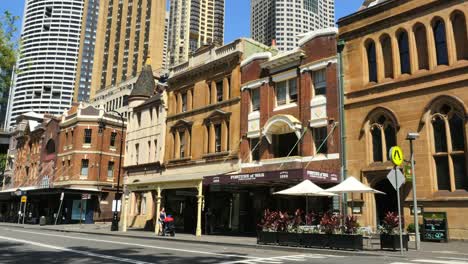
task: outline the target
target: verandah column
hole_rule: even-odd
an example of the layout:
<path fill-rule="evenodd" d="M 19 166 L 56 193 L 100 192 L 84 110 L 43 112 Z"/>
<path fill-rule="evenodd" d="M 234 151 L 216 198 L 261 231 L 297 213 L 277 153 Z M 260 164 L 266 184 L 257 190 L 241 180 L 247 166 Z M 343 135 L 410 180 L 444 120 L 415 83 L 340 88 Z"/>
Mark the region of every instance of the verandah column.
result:
<path fill-rule="evenodd" d="M 159 186 L 157 188 L 156 205 L 156 220 L 155 229 L 155 233 L 158 234 L 160 228 L 159 217 L 160 210 L 161 206 L 161 190 Z"/>
<path fill-rule="evenodd" d="M 196 232 L 196 236 L 201 236 L 201 220 L 202 202 L 202 197 L 203 199 L 202 190 L 203 186 L 202 181 L 201 179 L 199 183 L 198 184 L 197 206 L 197 217 Z"/>

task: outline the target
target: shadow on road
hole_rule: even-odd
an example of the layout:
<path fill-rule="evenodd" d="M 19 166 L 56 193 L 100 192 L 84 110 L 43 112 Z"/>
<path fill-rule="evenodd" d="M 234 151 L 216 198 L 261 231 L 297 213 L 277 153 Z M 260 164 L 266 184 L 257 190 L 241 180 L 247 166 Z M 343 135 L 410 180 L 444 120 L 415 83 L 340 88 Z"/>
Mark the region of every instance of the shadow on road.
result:
<path fill-rule="evenodd" d="M 16 243 L 4 242 L 0 242 L 0 263 L 4 264 L 23 263 L 45 263 L 49 264 L 78 263 L 126 263 L 126 261 L 119 261 L 115 259 L 109 259 L 67 251 L 60 251 Z M 220 263 L 226 261 L 233 261 L 245 259 L 241 256 L 245 254 L 223 252 L 222 254 L 232 255 L 231 256 L 195 255 L 191 253 L 185 253 L 177 252 L 173 253 L 165 252 L 160 252 L 148 253 L 148 249 L 138 248 L 139 247 L 120 249 L 98 249 L 81 246 L 79 247 L 67 247 L 67 249 L 95 254 L 103 255 L 115 258 L 131 259 L 130 263 L 138 263 L 138 261 L 153 263 L 191 263 L 189 264 L 202 263 L 206 264 L 213 263 Z"/>

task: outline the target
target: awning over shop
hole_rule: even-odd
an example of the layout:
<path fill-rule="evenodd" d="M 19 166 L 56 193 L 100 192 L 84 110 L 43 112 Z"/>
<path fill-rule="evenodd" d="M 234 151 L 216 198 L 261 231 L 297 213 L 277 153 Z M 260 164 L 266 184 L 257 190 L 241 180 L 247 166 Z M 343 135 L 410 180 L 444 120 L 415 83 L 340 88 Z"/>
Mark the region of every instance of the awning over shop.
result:
<path fill-rule="evenodd" d="M 272 141 L 272 135 L 278 135 L 282 134 L 295 133 L 299 140 L 301 136 L 302 123 L 295 117 L 291 115 L 275 115 L 268 120 L 264 126 L 263 133 L 266 137 L 269 143 L 273 142 Z"/>
<path fill-rule="evenodd" d="M 203 182 L 205 185 L 214 184 L 250 184 L 255 183 L 264 184 L 279 183 L 283 182 L 300 181 L 308 179 L 316 183 L 337 183 L 339 180 L 337 173 L 321 171 L 316 171 L 301 169 L 290 169 L 292 170 L 269 171 L 257 172 L 253 173 L 231 174 L 204 177 Z"/>
<path fill-rule="evenodd" d="M 154 190 L 159 187 L 163 189 L 190 188 L 197 188 L 198 184 L 206 177 L 216 177 L 216 175 L 223 175 L 232 171 L 220 170 L 218 171 L 206 171 L 190 173 L 185 173 L 181 174 L 180 172 L 171 171 L 167 173 L 162 173 L 162 175 L 157 177 L 145 178 L 135 178 L 130 181 L 127 185 L 130 190 Z"/>

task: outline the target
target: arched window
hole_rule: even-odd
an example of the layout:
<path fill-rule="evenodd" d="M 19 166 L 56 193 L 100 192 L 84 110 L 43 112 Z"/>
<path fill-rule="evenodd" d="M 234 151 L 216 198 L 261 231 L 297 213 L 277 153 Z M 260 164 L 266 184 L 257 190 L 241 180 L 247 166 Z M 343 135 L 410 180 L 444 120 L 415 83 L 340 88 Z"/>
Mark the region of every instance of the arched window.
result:
<path fill-rule="evenodd" d="M 437 65 L 448 65 L 448 55 L 446 38 L 445 23 L 440 18 L 433 23 L 433 31 L 435 44 L 437 61 Z"/>
<path fill-rule="evenodd" d="M 406 31 L 403 31 L 398 34 L 398 44 L 400 59 L 400 65 L 401 73 L 404 74 L 404 73 L 409 74 L 411 69 L 410 68 L 410 57 L 409 50 L 408 35 Z"/>
<path fill-rule="evenodd" d="M 457 60 L 463 60 L 468 59 L 468 39 L 465 16 L 461 13 L 459 12 L 455 12 L 451 17 L 452 29 L 453 31 L 456 48 Z"/>
<path fill-rule="evenodd" d="M 373 42 L 372 40 L 367 42 L 366 49 L 367 56 L 368 70 L 369 82 L 377 82 L 377 67 L 376 54 L 376 50 L 374 40 Z"/>
<path fill-rule="evenodd" d="M 389 160 L 388 154 L 387 154 L 391 147 L 396 146 L 396 125 L 394 121 L 389 117 L 385 114 L 381 113 L 370 120 L 370 131 L 372 139 L 372 152 L 373 162 L 381 162 Z"/>
<path fill-rule="evenodd" d="M 394 75 L 393 70 L 393 56 L 391 40 L 390 36 L 386 34 L 381 37 L 380 41 L 382 49 L 384 66 L 384 74 L 385 78 L 393 78 Z"/>
<path fill-rule="evenodd" d="M 433 158 L 436 170 L 438 190 L 446 190 L 450 191 L 461 190 L 468 190 L 468 179 L 466 165 L 466 153 L 465 117 L 463 108 L 445 100 L 435 104 L 431 112 L 431 118 L 434 144 L 433 151 Z"/>
<path fill-rule="evenodd" d="M 417 51 L 418 63 L 418 69 L 422 70 L 423 69 L 429 70 L 429 67 L 428 54 L 427 35 L 425 26 L 422 24 L 416 24 L 413 29 L 414 34 L 416 42 Z"/>
<path fill-rule="evenodd" d="M 46 147 L 46 152 L 47 154 L 51 154 L 55 153 L 55 144 L 53 140 L 51 139 L 47 142 Z"/>

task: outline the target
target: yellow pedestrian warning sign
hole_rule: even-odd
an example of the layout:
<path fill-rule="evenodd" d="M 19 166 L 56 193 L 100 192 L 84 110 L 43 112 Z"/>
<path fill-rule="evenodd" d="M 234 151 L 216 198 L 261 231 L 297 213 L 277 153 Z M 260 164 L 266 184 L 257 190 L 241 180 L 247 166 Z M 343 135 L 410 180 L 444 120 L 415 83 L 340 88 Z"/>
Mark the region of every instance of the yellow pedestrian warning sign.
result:
<path fill-rule="evenodd" d="M 21 198 L 21 202 L 24 203 L 26 203 L 27 199 L 27 196 L 22 196 Z"/>
<path fill-rule="evenodd" d="M 391 148 L 389 152 L 389 155 L 393 164 L 397 166 L 399 166 L 403 163 L 404 159 L 403 153 L 401 148 L 399 146 L 395 146 Z"/>

